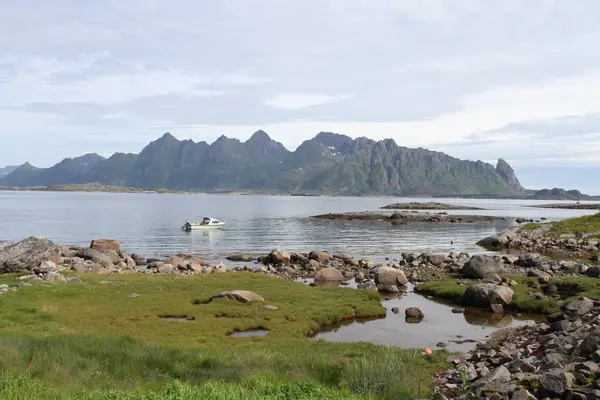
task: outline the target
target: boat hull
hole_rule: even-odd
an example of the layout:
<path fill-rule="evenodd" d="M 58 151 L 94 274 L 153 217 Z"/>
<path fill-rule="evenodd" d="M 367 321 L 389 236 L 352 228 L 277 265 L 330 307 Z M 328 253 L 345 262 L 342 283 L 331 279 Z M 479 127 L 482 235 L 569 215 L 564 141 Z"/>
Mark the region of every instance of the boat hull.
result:
<path fill-rule="evenodd" d="M 198 224 L 193 224 L 185 225 L 181 228 L 186 231 L 192 231 L 201 230 L 201 231 L 205 230 L 209 230 L 222 229 L 222 227 L 226 224 L 222 223 L 221 223 L 219 224 L 204 225 Z"/>

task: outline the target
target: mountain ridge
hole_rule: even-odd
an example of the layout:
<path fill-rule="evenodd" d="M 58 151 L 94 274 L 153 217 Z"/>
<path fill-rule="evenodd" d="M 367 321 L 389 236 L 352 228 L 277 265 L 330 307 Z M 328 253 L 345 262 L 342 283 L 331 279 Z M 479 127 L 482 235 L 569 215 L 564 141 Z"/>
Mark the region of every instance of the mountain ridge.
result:
<path fill-rule="evenodd" d="M 26 163 L 0 179 L 1 186 L 45 186 L 94 183 L 146 189 L 157 188 L 194 191 L 211 190 L 246 190 L 343 195 L 374 195 L 493 196 L 506 195 L 524 197 L 530 194 L 520 183 L 514 171 L 506 161 L 499 159 L 496 166 L 481 161 L 461 160 L 443 153 L 420 148 L 416 149 L 400 146 L 392 139 L 377 141 L 364 137 L 354 138 L 331 132 L 321 132 L 311 139 L 305 141 L 292 152 L 280 143 L 271 139 L 265 131 L 259 130 L 244 142 L 223 135 L 210 144 L 203 141 L 179 140 L 168 132 L 148 144 L 137 154 L 116 153 L 107 158 L 91 153 L 78 157 L 65 159 L 50 168 L 40 169 Z"/>

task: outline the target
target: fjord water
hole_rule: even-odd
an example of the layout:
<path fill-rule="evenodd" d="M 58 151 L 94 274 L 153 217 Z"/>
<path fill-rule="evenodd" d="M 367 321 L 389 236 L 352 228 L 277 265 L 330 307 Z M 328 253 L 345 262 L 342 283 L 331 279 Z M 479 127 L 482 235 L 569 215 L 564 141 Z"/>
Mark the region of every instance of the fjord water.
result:
<path fill-rule="evenodd" d="M 32 235 L 45 236 L 61 244 L 86 245 L 93 239 L 100 238 L 120 239 L 125 252 L 139 252 L 149 256 L 171 255 L 175 253 L 193 253 L 210 260 L 218 260 L 229 253 L 238 252 L 262 255 L 275 248 L 297 251 L 326 250 L 332 252 L 342 252 L 359 257 L 395 257 L 404 251 L 421 251 L 442 252 L 456 251 L 479 252 L 483 250 L 474 244 L 479 239 L 513 226 L 515 217 L 559 219 L 595 213 L 588 210 L 567 210 L 530 208 L 524 206 L 547 203 L 543 201 L 439 199 L 434 201 L 485 208 L 477 211 L 451 211 L 452 214 L 480 214 L 511 217 L 509 221 L 446 225 L 416 224 L 394 226 L 388 223 L 316 220 L 309 217 L 320 213 L 376 210 L 380 207 L 396 202 L 429 201 L 433 199 L 356 197 L 314 197 L 219 195 L 89 193 L 83 192 L 20 192 L 0 191 L 0 241 L 16 241 Z M 208 232 L 185 232 L 180 229 L 183 222 L 200 220 L 204 215 L 226 221 L 225 229 Z"/>

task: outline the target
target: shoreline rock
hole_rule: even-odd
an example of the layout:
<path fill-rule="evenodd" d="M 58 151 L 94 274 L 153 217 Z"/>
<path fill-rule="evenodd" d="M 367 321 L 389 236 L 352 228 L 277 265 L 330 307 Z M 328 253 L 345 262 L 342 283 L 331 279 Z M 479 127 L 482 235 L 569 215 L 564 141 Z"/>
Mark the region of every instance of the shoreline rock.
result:
<path fill-rule="evenodd" d="M 492 222 L 497 221 L 504 221 L 508 219 L 503 217 L 476 215 L 452 215 L 445 212 L 434 213 L 413 211 L 398 211 L 391 213 L 368 211 L 364 212 L 331 213 L 312 216 L 312 218 L 328 220 L 358 221 L 381 222 L 387 222 L 395 224 L 420 223 L 472 223 L 482 221 Z"/>

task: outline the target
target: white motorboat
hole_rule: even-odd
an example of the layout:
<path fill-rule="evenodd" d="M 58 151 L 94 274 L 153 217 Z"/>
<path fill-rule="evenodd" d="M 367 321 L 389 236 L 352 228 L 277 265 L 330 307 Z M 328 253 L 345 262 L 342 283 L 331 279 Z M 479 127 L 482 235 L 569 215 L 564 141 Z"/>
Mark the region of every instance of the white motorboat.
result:
<path fill-rule="evenodd" d="M 213 218 L 208 217 L 204 217 L 201 223 L 194 223 L 187 221 L 185 223 L 181 228 L 186 231 L 198 230 L 221 229 L 225 224 L 225 223 Z"/>

